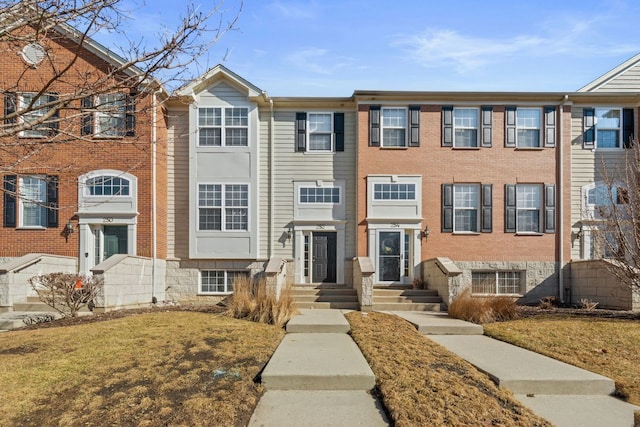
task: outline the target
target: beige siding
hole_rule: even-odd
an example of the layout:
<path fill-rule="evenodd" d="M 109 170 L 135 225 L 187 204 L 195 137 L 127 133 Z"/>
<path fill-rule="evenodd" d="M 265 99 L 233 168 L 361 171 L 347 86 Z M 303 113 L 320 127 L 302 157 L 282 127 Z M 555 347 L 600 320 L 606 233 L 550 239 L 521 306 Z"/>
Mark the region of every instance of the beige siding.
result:
<path fill-rule="evenodd" d="M 572 107 L 571 131 L 571 210 L 572 242 L 571 259 L 581 259 L 581 241 L 575 237 L 580 229 L 583 214 L 582 209 L 582 187 L 601 180 L 603 172 L 612 172 L 620 166 L 625 154 L 625 150 L 595 150 L 583 148 L 583 107 Z"/>
<path fill-rule="evenodd" d="M 636 92 L 640 91 L 640 64 L 635 64 L 635 65 L 621 73 L 613 77 L 602 85 L 593 90 L 593 92 Z"/>
<path fill-rule="evenodd" d="M 198 94 L 201 103 L 205 104 L 209 100 L 219 103 L 222 102 L 230 105 L 247 104 L 247 96 L 238 90 L 239 89 L 225 82 L 221 82 Z"/>
<path fill-rule="evenodd" d="M 170 108 L 168 112 L 168 175 L 167 196 L 168 200 L 167 217 L 168 234 L 167 239 L 167 255 L 169 259 L 176 258 L 188 258 L 189 212 L 189 133 L 188 106 L 182 108 Z"/>

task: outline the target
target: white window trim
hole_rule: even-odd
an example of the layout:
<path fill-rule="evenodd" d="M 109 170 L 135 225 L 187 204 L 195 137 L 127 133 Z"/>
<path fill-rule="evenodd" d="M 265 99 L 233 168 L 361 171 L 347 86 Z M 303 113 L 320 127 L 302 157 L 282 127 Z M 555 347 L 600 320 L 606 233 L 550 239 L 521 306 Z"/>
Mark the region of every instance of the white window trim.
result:
<path fill-rule="evenodd" d="M 84 181 L 84 196 L 91 198 L 105 198 L 109 199 L 114 198 L 131 198 L 132 188 L 132 182 L 130 178 L 122 174 L 104 173 L 106 174 L 98 174 L 88 177 Z M 90 189 L 91 185 L 87 184 L 88 181 L 99 177 L 112 178 L 119 178 L 128 182 L 129 191 L 128 195 L 121 194 L 107 195 L 96 195 L 90 193 Z"/>
<path fill-rule="evenodd" d="M 250 127 L 250 118 L 251 112 L 249 107 L 245 105 L 203 105 L 197 107 L 196 112 L 195 124 L 197 129 L 196 136 L 196 145 L 198 148 L 211 149 L 218 149 L 222 148 L 233 149 L 247 149 L 250 145 L 251 136 Z M 202 126 L 199 124 L 200 112 L 201 109 L 220 109 L 221 113 L 221 122 L 220 126 Z M 242 109 L 246 110 L 247 126 L 234 126 L 225 124 L 226 114 L 226 109 Z M 233 129 L 246 129 L 247 131 L 246 145 L 226 145 L 226 128 Z M 200 129 L 215 129 L 220 127 L 220 145 L 202 145 L 200 142 Z"/>
<path fill-rule="evenodd" d="M 24 138 L 29 138 L 40 139 L 50 137 L 50 129 L 45 123 L 40 125 L 37 125 L 28 130 L 24 130 L 19 132 L 18 136 Z M 24 98 L 26 94 L 34 96 L 38 93 L 30 92 L 17 93 L 16 108 L 17 111 L 24 111 L 28 106 Z M 20 115 L 18 120 L 20 124 L 25 123 L 25 115 L 32 115 L 40 117 L 48 113 L 51 108 L 38 108 L 34 110 Z M 33 135 L 27 134 L 30 132 L 38 132 L 38 134 Z M 44 94 L 39 97 L 46 97 L 50 94 Z"/>
<path fill-rule="evenodd" d="M 229 295 L 234 292 L 228 289 L 229 273 L 236 273 L 240 272 L 244 273 L 245 271 L 249 276 L 249 272 L 247 270 L 221 269 L 203 269 L 199 270 L 198 279 L 198 295 Z M 221 292 L 219 291 L 204 291 L 202 282 L 203 278 L 203 272 L 224 272 L 224 286 L 225 290 Z"/>
<path fill-rule="evenodd" d="M 619 107 L 600 106 L 594 108 L 594 145 L 595 149 L 602 150 L 609 150 L 611 151 L 624 149 L 623 134 L 623 108 Z M 616 110 L 619 112 L 619 116 L 620 124 L 618 128 L 618 147 L 598 147 L 598 120 L 597 111 L 599 110 Z M 603 128 L 599 130 L 612 130 L 616 128 Z"/>
<path fill-rule="evenodd" d="M 308 205 L 324 205 L 322 206 L 331 205 L 338 205 L 342 203 L 342 192 L 341 187 L 337 186 L 321 186 L 301 185 L 298 189 L 298 204 L 307 206 Z M 302 189 L 337 189 L 338 193 L 338 202 L 302 202 Z"/>
<path fill-rule="evenodd" d="M 372 186 L 372 200 L 378 203 L 380 202 L 385 203 L 402 203 L 406 202 L 411 203 L 415 202 L 418 198 L 418 185 L 413 182 L 374 182 Z M 414 188 L 414 198 L 412 199 L 407 198 L 403 199 L 392 199 L 376 198 L 376 189 L 375 191 L 377 185 L 408 185 L 408 186 L 412 185 Z"/>
<path fill-rule="evenodd" d="M 471 276 L 472 274 L 471 287 L 470 287 L 473 296 L 493 296 L 497 295 L 504 296 L 511 296 L 518 297 L 523 295 L 522 291 L 525 284 L 525 277 L 524 279 L 525 272 L 521 270 L 478 270 L 476 271 L 472 271 Z M 495 292 L 491 293 L 473 293 L 473 273 L 493 273 L 495 282 Z M 502 273 L 518 273 L 519 277 L 519 282 L 520 292 L 516 293 L 502 293 L 498 292 L 499 288 L 499 274 Z"/>
<path fill-rule="evenodd" d="M 532 183 L 521 183 L 516 185 L 516 235 L 542 235 L 543 225 L 544 201 L 544 184 Z M 523 211 L 532 211 L 537 210 L 532 208 L 522 208 L 518 207 L 518 188 L 522 187 L 525 186 L 537 186 L 540 191 L 540 196 L 538 200 L 539 205 L 538 212 L 538 231 L 523 231 L 519 230 L 519 217 L 518 213 L 522 210 Z"/>
<path fill-rule="evenodd" d="M 333 153 L 335 150 L 335 141 L 334 134 L 335 136 L 334 123 L 334 113 L 325 111 L 307 111 L 306 136 L 306 145 L 305 152 L 313 154 L 320 153 Z M 310 132 L 310 114 L 323 115 L 329 115 L 330 119 L 331 128 L 329 132 L 330 140 L 330 149 L 316 150 L 311 149 L 311 135 L 317 132 Z M 326 132 L 318 132 L 320 134 L 326 134 Z"/>
<path fill-rule="evenodd" d="M 480 208 L 481 200 L 480 202 L 481 191 L 480 184 L 472 183 L 453 183 L 453 234 L 479 234 L 480 226 Z M 470 186 L 474 186 L 477 192 L 477 205 L 475 206 L 476 216 L 476 231 L 464 230 L 456 230 L 456 222 L 455 217 L 456 210 L 471 210 L 470 208 L 466 208 L 456 207 L 456 199 L 455 195 L 456 187 L 461 185 Z"/>
<path fill-rule="evenodd" d="M 599 218 L 596 214 L 596 208 L 601 205 L 592 204 L 588 203 L 588 195 L 589 191 L 599 187 L 604 187 L 608 194 L 607 184 L 602 181 L 598 181 L 583 186 L 581 190 L 582 202 L 582 220 L 591 221 L 599 221 L 603 218 Z M 616 196 L 619 197 L 617 193 L 619 188 L 624 187 L 622 183 L 617 182 L 612 186 L 616 188 Z M 620 205 L 617 202 L 616 205 Z"/>
<path fill-rule="evenodd" d="M 403 149 L 408 147 L 409 119 L 409 113 L 407 107 L 400 107 L 389 106 L 385 107 L 381 107 L 380 116 L 380 148 L 397 149 Z M 384 126 L 384 110 L 404 110 L 405 116 L 405 127 L 395 126 Z M 397 146 L 393 146 L 385 145 L 384 132 L 385 129 L 404 129 L 404 140 L 403 145 Z"/>
<path fill-rule="evenodd" d="M 105 139 L 124 138 L 127 132 L 127 98 L 126 94 L 118 92 L 108 93 L 93 96 L 94 107 L 95 111 L 93 113 L 93 137 Z M 100 130 L 100 117 L 116 117 L 117 115 L 121 118 L 123 125 L 121 129 L 113 134 L 106 134 Z M 122 101 L 121 110 L 117 112 L 111 111 L 109 105 L 111 102 L 102 103 L 101 97 L 120 96 Z"/>
<path fill-rule="evenodd" d="M 524 150 L 538 150 L 543 148 L 543 140 L 542 142 L 543 134 L 543 113 L 542 108 L 536 107 L 518 107 L 516 110 L 516 148 Z M 529 127 L 519 126 L 518 121 L 518 113 L 524 110 L 537 110 L 539 113 L 539 127 Z M 538 130 L 538 145 L 533 147 L 525 146 L 521 146 L 518 135 L 518 130 Z"/>
<path fill-rule="evenodd" d="M 475 149 L 480 147 L 480 123 L 481 117 L 480 112 L 480 108 L 476 107 L 454 107 L 453 112 L 452 119 L 453 147 L 463 149 Z M 456 126 L 455 119 L 455 112 L 462 110 L 476 110 L 476 127 L 460 127 Z M 456 129 L 466 130 L 469 129 L 476 129 L 476 142 L 474 146 L 460 146 L 456 144 Z"/>
<path fill-rule="evenodd" d="M 18 211 L 19 219 L 18 228 L 23 229 L 46 229 L 47 218 L 46 217 L 47 190 L 46 175 L 22 175 L 18 177 L 18 185 L 17 192 L 19 196 L 17 199 L 19 207 Z M 39 190 L 41 191 L 41 195 L 44 196 L 42 200 L 26 200 L 23 194 L 24 182 L 25 177 L 39 180 Z M 25 225 L 24 222 L 25 217 L 24 208 L 24 203 L 34 203 L 40 207 L 41 223 L 40 225 Z"/>
<path fill-rule="evenodd" d="M 195 225 L 196 223 L 196 231 L 202 233 L 248 233 L 251 229 L 251 185 L 246 182 L 200 182 L 196 184 L 196 196 L 197 200 Z M 228 207 L 231 208 L 237 208 L 246 209 L 247 213 L 247 228 L 243 230 L 226 229 L 226 211 L 227 207 L 225 202 L 226 192 L 226 185 L 243 185 L 247 186 L 247 207 Z M 200 185 L 221 185 L 221 206 L 200 206 L 199 189 Z M 221 209 L 221 230 L 205 230 L 200 228 L 200 217 L 199 213 L 201 208 L 208 209 Z"/>

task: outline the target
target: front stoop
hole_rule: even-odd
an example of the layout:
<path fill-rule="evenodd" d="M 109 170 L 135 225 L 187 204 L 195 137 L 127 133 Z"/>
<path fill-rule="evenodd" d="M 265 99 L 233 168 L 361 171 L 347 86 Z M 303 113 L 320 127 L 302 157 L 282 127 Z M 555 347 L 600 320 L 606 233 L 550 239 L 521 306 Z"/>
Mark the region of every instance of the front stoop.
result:
<path fill-rule="evenodd" d="M 415 289 L 408 286 L 375 286 L 373 292 L 373 305 L 372 310 L 377 311 L 419 311 L 438 312 L 445 311 L 446 307 L 442 299 L 435 290 Z"/>
<path fill-rule="evenodd" d="M 375 385 L 375 379 L 374 375 L 360 351 L 349 335 L 336 333 L 297 333 L 286 335 L 267 365 L 262 374 L 262 383 L 267 390 L 371 390 Z"/>
<path fill-rule="evenodd" d="M 340 309 L 359 310 L 359 305 L 357 293 L 355 289 L 337 285 L 296 285 L 292 287 L 292 294 L 297 307 L 304 309 Z"/>

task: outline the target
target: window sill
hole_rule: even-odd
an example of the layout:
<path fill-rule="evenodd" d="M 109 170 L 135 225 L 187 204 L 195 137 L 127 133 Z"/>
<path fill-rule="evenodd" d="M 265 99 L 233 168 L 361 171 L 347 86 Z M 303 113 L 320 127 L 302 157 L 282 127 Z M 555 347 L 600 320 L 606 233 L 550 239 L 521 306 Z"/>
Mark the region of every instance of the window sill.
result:
<path fill-rule="evenodd" d="M 391 147 L 381 146 L 378 148 L 385 150 L 408 150 L 409 147 L 407 146 L 401 146 L 397 147 L 393 146 Z"/>
<path fill-rule="evenodd" d="M 198 291 L 197 296 L 228 296 L 233 294 L 233 292 L 199 292 Z"/>
<path fill-rule="evenodd" d="M 591 148 L 592 151 L 605 151 L 609 152 L 622 151 L 624 150 L 624 147 L 606 147 L 602 148 L 598 147 L 594 147 L 596 148 Z"/>
<path fill-rule="evenodd" d="M 544 236 L 545 234 L 546 233 L 532 232 L 516 232 L 515 235 L 518 236 Z"/>
<path fill-rule="evenodd" d="M 541 151 L 545 150 L 545 147 L 516 147 L 515 150 L 518 151 Z M 551 148 L 550 146 L 549 148 Z"/>
<path fill-rule="evenodd" d="M 481 149 L 482 148 L 478 146 L 474 147 L 459 147 L 453 146 L 452 149 L 457 150 L 477 151 Z"/>
<path fill-rule="evenodd" d="M 331 154 L 335 154 L 335 151 L 331 150 L 332 151 L 327 150 L 323 150 L 311 151 L 307 150 L 309 151 L 305 151 L 303 154 L 308 155 L 306 154 L 313 155 L 319 155 L 326 154 L 324 155 Z"/>
<path fill-rule="evenodd" d="M 472 231 L 455 231 L 451 234 L 456 235 L 479 235 L 483 233 Z"/>
<path fill-rule="evenodd" d="M 125 138 L 127 136 L 123 135 L 112 135 L 114 136 L 108 135 L 99 135 L 93 134 L 92 137 L 93 139 L 104 140 L 120 140 Z"/>
<path fill-rule="evenodd" d="M 17 230 L 32 230 L 30 231 L 37 230 L 44 230 L 48 229 L 46 227 L 38 226 L 20 226 L 15 229 Z"/>
<path fill-rule="evenodd" d="M 199 144 L 195 146 L 199 149 L 245 149 L 249 147 L 249 145 L 199 145 Z"/>
<path fill-rule="evenodd" d="M 485 298 L 503 297 L 516 298 L 521 298 L 525 295 L 521 294 L 499 293 L 472 293 L 472 297 Z"/>

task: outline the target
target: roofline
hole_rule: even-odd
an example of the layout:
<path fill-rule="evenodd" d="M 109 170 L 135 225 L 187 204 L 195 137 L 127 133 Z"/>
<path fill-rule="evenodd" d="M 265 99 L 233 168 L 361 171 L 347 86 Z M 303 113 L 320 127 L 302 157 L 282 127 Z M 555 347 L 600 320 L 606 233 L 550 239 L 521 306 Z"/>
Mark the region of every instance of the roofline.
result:
<path fill-rule="evenodd" d="M 640 62 L 640 53 L 635 55 L 626 61 L 609 71 L 594 80 L 586 85 L 577 90 L 580 92 L 584 92 L 596 90 L 597 88 L 601 86 L 613 77 L 622 73 L 626 71 L 634 65 Z"/>
<path fill-rule="evenodd" d="M 174 91 L 174 95 L 180 97 L 191 97 L 205 88 L 209 82 L 221 73 L 237 85 L 245 88 L 249 91 L 248 97 L 261 96 L 264 91 L 245 79 L 221 64 L 217 64 L 198 77 L 179 88 Z"/>

